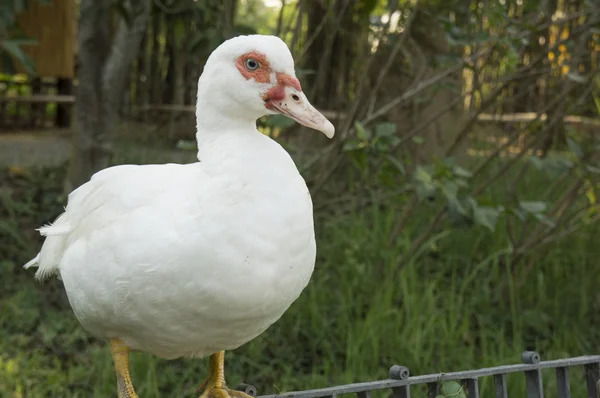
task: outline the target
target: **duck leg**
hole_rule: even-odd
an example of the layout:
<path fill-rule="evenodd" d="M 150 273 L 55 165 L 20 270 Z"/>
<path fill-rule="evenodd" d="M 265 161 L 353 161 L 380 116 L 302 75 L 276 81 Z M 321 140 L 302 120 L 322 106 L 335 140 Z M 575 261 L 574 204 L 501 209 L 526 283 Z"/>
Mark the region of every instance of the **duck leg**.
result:
<path fill-rule="evenodd" d="M 135 392 L 129 373 L 129 355 L 130 349 L 119 339 L 110 339 L 110 346 L 117 378 L 117 382 L 118 398 L 139 398 Z"/>
<path fill-rule="evenodd" d="M 200 398 L 254 398 L 249 395 L 240 391 L 229 389 L 225 383 L 224 370 L 224 351 L 221 351 L 210 356 L 209 361 L 209 374 L 206 380 L 201 384 L 200 388 L 204 390 Z"/>

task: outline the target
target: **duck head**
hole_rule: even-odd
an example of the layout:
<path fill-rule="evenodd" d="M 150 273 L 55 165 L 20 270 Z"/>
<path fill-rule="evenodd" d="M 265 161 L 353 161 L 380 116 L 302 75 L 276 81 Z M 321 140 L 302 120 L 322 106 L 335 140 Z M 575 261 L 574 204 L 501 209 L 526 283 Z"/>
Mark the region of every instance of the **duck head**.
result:
<path fill-rule="evenodd" d="M 197 115 L 199 127 L 209 119 L 215 119 L 211 115 L 220 115 L 222 124 L 226 118 L 255 123 L 258 118 L 271 114 L 282 114 L 305 126 L 322 132 L 329 138 L 333 137 L 335 130 L 331 122 L 312 106 L 303 92 L 300 83 L 295 74 L 293 57 L 287 45 L 278 37 L 261 35 L 237 36 L 224 42 L 209 56 L 198 84 L 198 92 Z"/>

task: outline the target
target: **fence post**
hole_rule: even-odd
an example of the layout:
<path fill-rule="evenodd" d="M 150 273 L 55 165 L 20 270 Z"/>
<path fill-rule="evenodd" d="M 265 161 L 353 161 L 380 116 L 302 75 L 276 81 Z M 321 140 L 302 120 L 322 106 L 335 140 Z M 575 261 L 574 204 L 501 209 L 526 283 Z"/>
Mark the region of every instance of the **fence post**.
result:
<path fill-rule="evenodd" d="M 439 393 L 439 384 L 436 382 L 430 382 L 432 383 L 427 383 L 427 397 L 430 398 L 435 398 Z"/>
<path fill-rule="evenodd" d="M 588 393 L 588 398 L 599 398 L 598 390 L 598 386 L 597 384 L 600 378 L 600 368 L 599 363 L 593 363 L 584 365 L 587 387 Z"/>
<path fill-rule="evenodd" d="M 397 380 L 407 380 L 410 375 L 409 369 L 406 367 L 397 365 L 393 365 L 389 371 L 389 378 Z M 410 398 L 410 386 L 408 385 L 392 388 L 392 398 Z"/>
<path fill-rule="evenodd" d="M 237 391 L 240 391 L 245 393 L 253 397 L 256 397 L 257 393 L 257 389 L 252 385 L 244 383 L 240 383 L 236 388 Z"/>
<path fill-rule="evenodd" d="M 569 379 L 569 371 L 568 367 L 560 367 L 556 368 L 557 390 L 558 398 L 571 398 Z"/>
<path fill-rule="evenodd" d="M 471 378 L 462 380 L 465 383 L 466 387 L 467 397 L 472 398 L 479 398 L 478 382 L 478 378 Z"/>
<path fill-rule="evenodd" d="M 496 398 L 508 398 L 507 387 L 506 378 L 506 374 L 499 374 L 494 376 L 494 378 L 495 394 Z"/>
<path fill-rule="evenodd" d="M 358 392 L 357 394 L 357 398 L 370 398 L 370 391 L 365 391 L 361 392 Z"/>
<path fill-rule="evenodd" d="M 66 128 L 71 126 L 72 115 L 74 106 L 73 104 L 64 104 L 58 103 L 56 109 L 56 117 L 55 121 L 56 127 L 62 128 Z M 71 95 L 73 92 L 73 80 L 66 78 L 57 78 L 57 93 L 60 95 Z"/>
<path fill-rule="evenodd" d="M 535 369 L 533 370 L 525 371 L 526 383 L 526 393 L 528 398 L 543 398 L 543 391 L 541 369 Z M 529 351 L 525 351 L 522 355 L 522 359 L 523 363 L 528 364 L 534 365 L 540 363 L 540 357 L 537 352 Z"/>

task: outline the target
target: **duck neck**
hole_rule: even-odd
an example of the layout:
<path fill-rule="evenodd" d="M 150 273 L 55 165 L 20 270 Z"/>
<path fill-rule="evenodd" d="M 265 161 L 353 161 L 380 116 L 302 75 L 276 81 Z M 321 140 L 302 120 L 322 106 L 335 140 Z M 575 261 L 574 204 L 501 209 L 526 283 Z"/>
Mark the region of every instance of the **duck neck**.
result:
<path fill-rule="evenodd" d="M 196 137 L 198 148 L 198 157 L 199 159 L 216 144 L 221 141 L 228 141 L 236 136 L 241 136 L 245 137 L 252 136 L 259 134 L 256 128 L 256 118 L 250 115 L 246 115 L 242 112 L 236 112 L 235 105 L 225 111 L 226 108 L 221 104 L 213 102 L 209 100 L 205 100 L 199 96 L 196 108 L 196 117 L 197 127 Z"/>

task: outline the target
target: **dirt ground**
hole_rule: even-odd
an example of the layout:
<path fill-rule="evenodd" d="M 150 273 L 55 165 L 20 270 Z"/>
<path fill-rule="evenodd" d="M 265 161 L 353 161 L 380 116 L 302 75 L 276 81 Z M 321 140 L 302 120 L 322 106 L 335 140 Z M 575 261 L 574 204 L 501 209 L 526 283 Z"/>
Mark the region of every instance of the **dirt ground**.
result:
<path fill-rule="evenodd" d="M 27 167 L 36 165 L 51 166 L 58 165 L 69 159 L 71 148 L 71 144 L 70 135 L 68 130 L 47 130 L 45 131 L 17 131 L 6 133 L 0 133 L 0 166 L 4 166 Z"/>
<path fill-rule="evenodd" d="M 71 153 L 71 129 L 47 129 L 45 130 L 18 130 L 6 132 L 0 132 L 0 167 L 56 166 L 68 161 Z M 175 148 L 177 139 L 165 138 L 167 127 L 137 123 L 122 123 L 115 132 L 119 142 L 115 145 L 114 162 L 119 163 L 136 163 L 136 164 L 173 162 L 178 163 L 187 163 L 195 161 L 195 150 L 181 150 Z M 194 140 L 193 134 L 185 134 L 182 138 L 189 140 Z"/>

